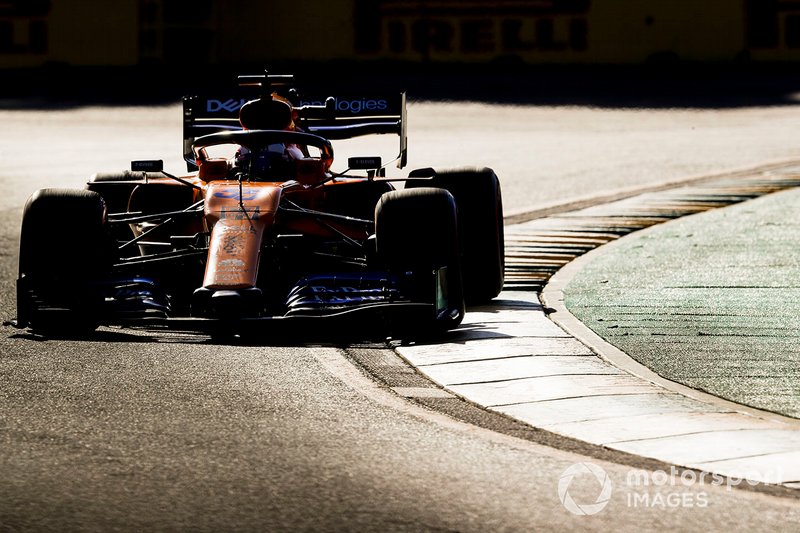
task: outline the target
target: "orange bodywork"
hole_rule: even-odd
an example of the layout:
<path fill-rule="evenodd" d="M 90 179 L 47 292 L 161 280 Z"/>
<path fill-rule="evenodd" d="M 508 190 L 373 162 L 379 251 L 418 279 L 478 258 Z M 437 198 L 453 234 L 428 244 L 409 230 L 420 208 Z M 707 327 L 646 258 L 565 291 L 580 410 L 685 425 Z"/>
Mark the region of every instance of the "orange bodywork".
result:
<path fill-rule="evenodd" d="M 213 227 L 210 239 L 208 259 L 204 279 L 203 286 L 210 289 L 241 289 L 256 286 L 261 246 L 264 233 L 273 225 L 283 191 L 279 183 L 249 182 L 240 186 L 238 181 L 217 181 L 208 185 L 206 191 L 205 214 L 207 223 Z"/>
<path fill-rule="evenodd" d="M 322 224 L 313 217 L 288 217 L 276 222 L 279 203 L 285 197 L 306 208 L 320 209 L 328 189 L 347 186 L 347 181 L 332 180 L 321 187 L 309 188 L 296 183 L 287 187 L 287 182 L 268 182 L 246 181 L 240 184 L 237 180 L 218 179 L 228 167 L 224 165 L 212 166 L 217 161 L 210 160 L 201 165 L 199 174 L 185 176 L 181 179 L 196 186 L 194 193 L 177 198 L 176 194 L 186 192 L 185 186 L 173 180 L 165 178 L 150 179 L 148 184 L 136 187 L 129 208 L 135 211 L 150 212 L 167 209 L 162 204 L 165 198 L 185 205 L 204 197 L 204 219 L 201 228 L 194 222 L 188 223 L 183 232 L 187 235 L 210 229 L 209 248 L 202 287 L 213 290 L 235 290 L 256 287 L 264 239 L 277 223 L 281 223 L 282 231 L 293 234 L 316 235 L 325 238 L 336 238 L 343 235 L 356 240 L 367 239 L 368 233 L 362 226 L 330 221 Z M 135 235 L 140 235 L 146 228 L 136 225 L 131 225 Z M 147 245 L 142 243 L 143 253 L 147 253 Z"/>

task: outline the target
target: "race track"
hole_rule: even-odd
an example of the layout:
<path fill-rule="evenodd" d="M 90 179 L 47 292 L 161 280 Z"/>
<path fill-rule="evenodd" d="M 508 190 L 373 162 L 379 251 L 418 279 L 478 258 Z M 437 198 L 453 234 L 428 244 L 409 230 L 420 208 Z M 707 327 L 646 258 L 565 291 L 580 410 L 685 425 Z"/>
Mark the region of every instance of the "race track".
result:
<path fill-rule="evenodd" d="M 76 341 L 43 340 L 5 326 L 0 337 L 0 531 L 43 530 L 408 530 L 511 531 L 576 528 L 592 530 L 657 528 L 711 530 L 728 526 L 753 530 L 784 529 L 800 520 L 796 500 L 763 493 L 701 485 L 681 488 L 696 505 L 682 508 L 630 506 L 631 487 L 618 486 L 604 514 L 579 518 L 565 511 L 557 491 L 560 475 L 572 465 L 588 460 L 601 466 L 612 479 L 624 479 L 632 467 L 480 429 L 409 402 L 361 372 L 342 346 L 258 346 L 214 344 L 207 337 L 104 329 L 94 338 Z M 688 110 L 518 106 L 412 101 L 409 110 L 409 167 L 492 166 L 500 177 L 508 212 L 711 172 L 800 156 L 795 140 L 800 109 L 793 106 Z M 34 190 L 45 186 L 80 187 L 93 172 L 124 170 L 131 159 L 164 159 L 167 171 L 182 171 L 179 105 L 125 107 L 34 107 L 0 110 L 0 316 L 13 319 L 19 222 L 23 203 Z M 349 149 L 365 152 L 395 145 L 382 137 L 376 145 L 358 140 Z M 389 347 L 369 346 L 388 366 L 400 364 Z M 595 482 L 571 486 L 573 497 L 596 494 Z M 69 216 L 53 213 L 54 231 L 69 232 Z M 668 486 L 649 490 L 671 492 Z"/>

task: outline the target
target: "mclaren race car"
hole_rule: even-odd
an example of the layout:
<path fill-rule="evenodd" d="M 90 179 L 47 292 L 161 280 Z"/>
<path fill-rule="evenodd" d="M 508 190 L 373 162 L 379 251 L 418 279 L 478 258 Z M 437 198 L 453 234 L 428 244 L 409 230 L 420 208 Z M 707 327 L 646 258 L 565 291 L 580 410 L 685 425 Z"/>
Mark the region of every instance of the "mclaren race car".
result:
<path fill-rule="evenodd" d="M 343 171 L 335 171 L 332 141 L 373 134 L 399 135 L 398 169 L 406 164 L 406 94 L 304 98 L 295 89 L 293 76 L 263 74 L 239 77 L 239 93 L 233 98 L 190 96 L 183 98 L 184 157 L 188 171 L 177 176 L 165 171 L 160 160 L 133 161 L 129 171 L 94 175 L 84 189 L 42 189 L 33 194 L 25 206 L 21 228 L 16 326 L 45 334 L 86 334 L 101 325 L 175 329 L 219 334 L 258 334 L 306 339 L 319 333 L 345 333 L 355 338 L 407 338 L 454 329 L 464 317 L 465 306 L 491 300 L 502 290 L 504 267 L 503 213 L 499 180 L 491 169 L 415 170 L 402 178 L 386 178 L 386 164 L 377 156 L 349 157 Z M 54 228 L 54 217 L 64 221 L 64 228 Z"/>

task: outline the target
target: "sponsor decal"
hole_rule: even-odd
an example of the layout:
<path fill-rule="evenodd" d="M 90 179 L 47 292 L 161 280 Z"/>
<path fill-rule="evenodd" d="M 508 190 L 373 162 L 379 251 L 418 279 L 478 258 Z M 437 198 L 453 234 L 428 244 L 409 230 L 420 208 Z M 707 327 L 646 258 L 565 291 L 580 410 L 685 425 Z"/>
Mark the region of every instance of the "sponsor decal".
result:
<path fill-rule="evenodd" d="M 310 286 L 314 301 L 325 303 L 329 305 L 344 304 L 355 302 L 379 301 L 384 299 L 383 293 L 383 289 L 364 290 L 353 287 L 341 286 L 332 287 L 326 286 Z M 378 293 L 375 295 L 369 295 L 369 292 Z"/>
<path fill-rule="evenodd" d="M 253 207 L 245 206 L 244 211 L 240 208 L 223 208 L 218 217 L 222 220 L 258 220 L 260 216 L 260 206 Z"/>
<path fill-rule="evenodd" d="M 240 278 L 240 274 L 237 272 L 232 272 L 216 270 L 215 275 L 215 282 L 237 282 Z"/>
<path fill-rule="evenodd" d="M 224 233 L 238 233 L 236 234 L 248 233 L 252 234 L 256 233 L 255 227 L 251 224 L 245 225 L 224 225 L 220 224 L 219 226 L 224 228 Z"/>
<path fill-rule="evenodd" d="M 367 111 L 377 111 L 382 112 L 387 110 L 389 106 L 387 100 L 383 99 L 357 98 L 345 99 L 335 98 L 335 108 L 337 112 L 342 113 L 358 114 Z M 310 105 L 317 106 L 325 105 L 325 101 L 301 101 L 302 106 Z"/>
<path fill-rule="evenodd" d="M 391 104 L 385 99 L 381 98 L 359 97 L 353 97 L 351 98 L 335 98 L 334 108 L 338 114 L 361 114 L 367 112 L 373 112 L 382 113 L 388 111 Z M 231 98 L 226 100 L 216 99 L 206 99 L 206 113 L 217 113 L 221 112 L 234 113 L 238 111 L 248 100 L 243 98 L 241 99 L 235 99 Z M 316 106 L 325 106 L 325 100 L 310 99 L 299 102 L 301 106 L 311 105 Z"/>
<path fill-rule="evenodd" d="M 237 189 L 230 189 L 218 191 L 214 193 L 213 197 L 218 198 L 231 199 L 235 199 L 245 201 L 251 201 L 255 199 L 257 195 L 258 189 L 251 189 L 243 188 L 241 197 Z"/>
<path fill-rule="evenodd" d="M 224 101 L 215 99 L 208 99 L 206 103 L 206 112 L 211 113 L 215 113 L 223 110 L 232 113 L 237 111 L 249 100 L 243 99 L 229 99 Z"/>
<path fill-rule="evenodd" d="M 244 244 L 240 235 L 236 233 L 226 232 L 222 238 L 222 250 L 229 255 L 235 255 L 242 252 L 244 249 Z"/>

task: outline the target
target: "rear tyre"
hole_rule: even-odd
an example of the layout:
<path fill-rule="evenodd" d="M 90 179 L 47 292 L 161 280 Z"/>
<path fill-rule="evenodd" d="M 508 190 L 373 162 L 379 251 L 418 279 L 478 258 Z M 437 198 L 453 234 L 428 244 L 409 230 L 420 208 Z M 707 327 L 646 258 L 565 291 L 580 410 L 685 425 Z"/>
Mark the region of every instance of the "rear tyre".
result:
<path fill-rule="evenodd" d="M 86 187 L 89 190 L 99 193 L 105 201 L 108 213 L 123 213 L 128 211 L 128 205 L 131 194 L 138 182 L 143 182 L 144 173 L 140 172 L 123 171 L 112 173 L 97 173 L 92 175 Z"/>
<path fill-rule="evenodd" d="M 109 274 L 116 256 L 116 245 L 104 226 L 105 203 L 98 193 L 84 190 L 60 189 L 42 189 L 32 195 L 24 209 L 20 238 L 19 273 L 17 284 L 17 302 L 18 324 L 46 334 L 78 335 L 94 330 L 98 325 L 103 296 L 96 282 Z"/>
<path fill-rule="evenodd" d="M 455 199 L 458 211 L 458 229 L 460 244 L 465 297 L 467 303 L 471 305 L 485 303 L 498 295 L 503 288 L 505 263 L 502 195 L 499 181 L 493 169 L 462 169 L 437 171 L 431 180 L 407 182 L 406 189 L 415 189 L 421 187 L 438 187 L 449 191 Z M 430 175 L 431 169 L 422 169 L 419 174 Z M 415 176 L 413 171 L 409 177 Z"/>
<path fill-rule="evenodd" d="M 441 331 L 458 327 L 464 315 L 464 299 L 458 243 L 458 236 L 455 201 L 450 193 L 442 189 L 428 188 L 417 188 L 412 190 L 393 191 L 383 194 L 375 210 L 377 258 L 391 273 L 410 282 L 411 300 L 434 303 L 442 297 L 446 300 L 446 305 L 429 324 L 433 328 L 422 328 Z M 440 273 L 442 294 L 437 295 L 435 274 L 438 269 Z"/>
<path fill-rule="evenodd" d="M 95 192 L 101 195 L 106 205 L 107 213 L 112 214 L 124 213 L 128 211 L 130 198 L 138 182 L 144 182 L 143 178 L 145 173 L 139 172 L 126 171 L 111 173 L 97 173 L 92 176 L 86 186 L 87 190 Z M 124 224 L 116 224 L 113 230 L 115 238 L 119 241 L 128 241 L 134 236 L 129 226 Z"/>

